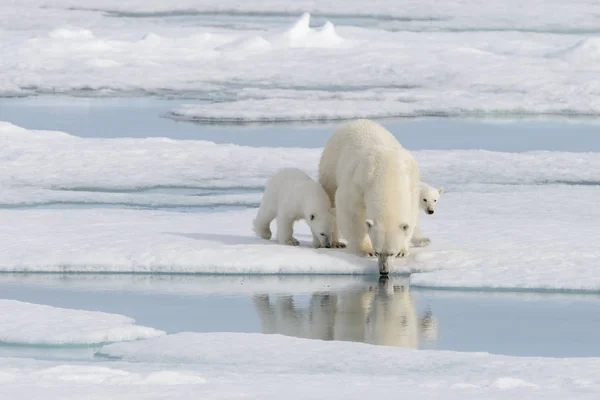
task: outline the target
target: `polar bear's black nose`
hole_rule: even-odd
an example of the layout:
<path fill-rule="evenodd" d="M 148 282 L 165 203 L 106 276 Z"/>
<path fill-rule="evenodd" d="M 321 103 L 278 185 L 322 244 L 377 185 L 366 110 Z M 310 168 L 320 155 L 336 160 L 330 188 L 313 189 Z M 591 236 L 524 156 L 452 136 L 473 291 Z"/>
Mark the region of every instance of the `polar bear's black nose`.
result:
<path fill-rule="evenodd" d="M 427 212 L 429 215 L 434 214 L 434 210 L 428 209 Z"/>

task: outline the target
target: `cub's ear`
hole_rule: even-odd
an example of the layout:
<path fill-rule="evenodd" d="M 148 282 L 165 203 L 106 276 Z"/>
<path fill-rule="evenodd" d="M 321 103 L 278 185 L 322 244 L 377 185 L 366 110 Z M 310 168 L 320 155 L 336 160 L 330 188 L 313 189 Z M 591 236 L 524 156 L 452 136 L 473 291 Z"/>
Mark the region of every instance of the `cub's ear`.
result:
<path fill-rule="evenodd" d="M 441 186 L 438 190 L 439 194 L 445 193 L 444 192 L 444 188 L 442 187 Z"/>
<path fill-rule="evenodd" d="M 310 219 L 312 222 L 315 218 L 315 215 L 313 214 L 310 215 Z"/>
<path fill-rule="evenodd" d="M 367 219 L 365 222 L 366 223 L 367 231 L 371 231 L 369 230 L 373 227 L 374 223 L 372 220 Z"/>
<path fill-rule="evenodd" d="M 407 231 L 409 230 L 409 225 L 407 224 L 401 224 L 400 226 L 402 230 Z"/>

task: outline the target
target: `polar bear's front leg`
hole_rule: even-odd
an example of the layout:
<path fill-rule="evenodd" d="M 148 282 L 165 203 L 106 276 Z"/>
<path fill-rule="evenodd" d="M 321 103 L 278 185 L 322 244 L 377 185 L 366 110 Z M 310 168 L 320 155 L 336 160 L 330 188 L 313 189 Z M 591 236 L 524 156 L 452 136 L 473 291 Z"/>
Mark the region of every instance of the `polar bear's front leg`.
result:
<path fill-rule="evenodd" d="M 288 245 L 297 246 L 299 245 L 299 241 L 293 237 L 293 229 L 295 219 L 279 215 L 278 214 L 277 221 L 277 239 L 280 244 Z"/>
<path fill-rule="evenodd" d="M 363 207 L 349 200 L 351 196 L 346 196 L 339 188 L 336 194 L 336 216 L 338 225 L 342 234 L 348 242 L 347 247 L 350 252 L 359 255 L 373 255 L 373 249 L 367 234 L 365 222 L 366 218 Z"/>
<path fill-rule="evenodd" d="M 370 239 L 365 230 L 365 235 L 363 239 L 361 244 L 360 249 L 363 255 L 370 257 L 374 257 L 375 255 L 373 247 Z"/>
<path fill-rule="evenodd" d="M 414 247 L 424 247 L 430 244 L 430 239 L 428 238 L 423 237 L 420 229 L 417 225 L 414 229 L 413 236 L 412 234 L 411 242 Z"/>
<path fill-rule="evenodd" d="M 337 221 L 337 217 L 334 222 L 334 224 L 332 236 L 332 243 L 331 248 L 345 248 L 346 244 L 339 241 L 339 233 Z"/>
<path fill-rule="evenodd" d="M 333 183 L 331 177 L 319 166 L 319 182 L 329 197 L 332 205 L 334 208 L 336 203 L 336 199 L 337 185 Z M 339 232 L 337 220 L 337 216 L 334 221 L 333 231 L 331 241 L 331 248 L 345 248 L 346 244 L 339 241 Z"/>

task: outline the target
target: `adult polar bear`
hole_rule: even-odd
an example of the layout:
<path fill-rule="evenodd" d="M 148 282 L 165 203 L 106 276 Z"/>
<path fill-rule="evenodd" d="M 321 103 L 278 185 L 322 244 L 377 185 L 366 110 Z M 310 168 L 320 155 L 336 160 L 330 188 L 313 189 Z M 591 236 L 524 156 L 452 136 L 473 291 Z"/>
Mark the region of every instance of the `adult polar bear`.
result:
<path fill-rule="evenodd" d="M 387 274 L 389 270 L 389 258 L 393 256 L 406 256 L 418 212 L 418 197 L 420 173 L 416 160 L 408 150 L 404 149 L 390 132 L 374 121 L 362 119 L 342 124 L 332 135 L 327 142 L 320 159 L 318 180 L 329 196 L 336 210 L 337 224 L 342 235 L 348 242 L 349 250 L 360 255 L 377 255 L 378 265 L 381 274 Z M 332 237 L 332 247 L 340 247 L 337 226 Z"/>

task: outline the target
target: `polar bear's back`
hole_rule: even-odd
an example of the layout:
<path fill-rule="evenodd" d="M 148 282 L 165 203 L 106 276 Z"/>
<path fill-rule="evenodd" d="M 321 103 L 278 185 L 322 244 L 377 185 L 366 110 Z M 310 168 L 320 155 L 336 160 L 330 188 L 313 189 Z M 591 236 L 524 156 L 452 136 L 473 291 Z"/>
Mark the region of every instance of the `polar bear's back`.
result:
<path fill-rule="evenodd" d="M 297 192 L 296 188 L 300 185 L 304 186 L 305 185 L 310 184 L 310 182 L 315 183 L 309 175 L 300 169 L 294 168 L 284 168 L 277 171 L 268 181 L 265 187 L 265 197 L 281 200 L 286 196 L 293 192 Z"/>
<path fill-rule="evenodd" d="M 364 151 L 381 146 L 391 148 L 396 147 L 403 148 L 397 140 L 388 130 L 378 123 L 367 119 L 358 119 L 344 124 L 335 130 L 327 142 L 322 153 L 319 165 L 319 181 L 328 192 L 333 191 L 337 188 L 337 180 L 334 173 L 337 169 L 340 158 L 347 151 Z"/>
<path fill-rule="evenodd" d="M 263 201 L 267 201 L 274 207 L 279 207 L 280 203 L 284 203 L 286 208 L 299 210 L 305 207 L 312 208 L 323 209 L 327 210 L 332 206 L 329 198 L 320 184 L 316 182 L 305 172 L 297 168 L 284 168 L 279 170 L 268 180 L 263 197 Z"/>

